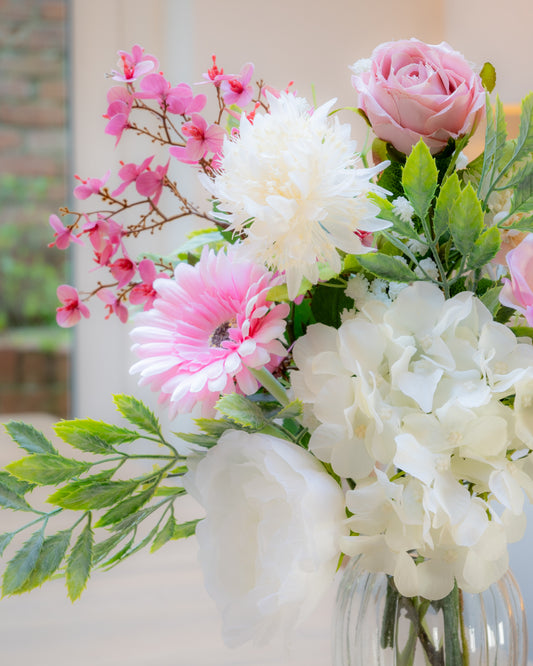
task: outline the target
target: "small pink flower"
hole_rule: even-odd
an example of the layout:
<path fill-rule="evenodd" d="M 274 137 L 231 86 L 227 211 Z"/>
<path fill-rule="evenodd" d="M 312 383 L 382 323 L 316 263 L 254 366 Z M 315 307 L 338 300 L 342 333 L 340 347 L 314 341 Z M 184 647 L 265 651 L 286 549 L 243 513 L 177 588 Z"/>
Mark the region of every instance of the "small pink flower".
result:
<path fill-rule="evenodd" d="M 117 289 L 120 289 L 129 283 L 135 275 L 137 271 L 137 266 L 125 253 L 124 256 L 116 260 L 108 266 L 113 277 L 118 281 Z"/>
<path fill-rule="evenodd" d="M 220 87 L 224 101 L 227 106 L 236 105 L 242 109 L 250 102 L 253 96 L 253 88 L 250 84 L 254 69 L 253 64 L 249 63 L 244 65 L 239 75 L 225 78 L 220 82 Z"/>
<path fill-rule="evenodd" d="M 48 244 L 48 247 L 53 247 L 54 245 L 59 249 L 67 249 L 72 241 L 83 246 L 83 241 L 77 236 L 73 234 L 72 229 L 64 226 L 60 218 L 57 215 L 53 214 L 49 218 L 49 223 L 55 232 L 54 237 L 56 240 Z"/>
<path fill-rule="evenodd" d="M 173 280 L 156 280 L 154 286 L 158 293 L 152 309 L 137 316 L 137 324 L 131 335 L 135 342 L 134 349 L 140 359 L 131 369 L 131 373 L 141 373 L 140 383 L 160 392 L 160 402 L 169 403 L 172 418 L 178 413 L 188 412 L 199 402 L 204 414 L 211 413 L 219 395 L 237 391 L 250 395 L 257 391 L 259 385 L 248 368 L 274 367 L 287 354 L 282 342 L 289 308 L 287 304 L 274 305 L 266 299 L 269 289 L 280 282 L 266 268 L 240 258 L 234 247 L 216 253 L 204 246 L 200 260 L 194 267 L 183 262 L 177 266 Z"/>
<path fill-rule="evenodd" d="M 80 301 L 78 292 L 74 287 L 67 285 L 60 285 L 57 289 L 57 297 L 64 306 L 56 308 L 56 320 L 59 326 L 66 328 L 76 325 L 80 320 L 82 316 L 87 318 L 91 315 L 86 305 Z"/>
<path fill-rule="evenodd" d="M 205 73 L 201 76 L 208 82 L 213 83 L 217 87 L 219 87 L 221 83 L 225 78 L 223 68 L 219 69 L 216 63 L 216 55 L 213 54 L 212 57 L 213 66 Z"/>
<path fill-rule="evenodd" d="M 126 323 L 128 319 L 128 311 L 126 307 L 115 295 L 110 289 L 101 289 L 97 294 L 100 299 L 106 304 L 105 306 L 108 312 L 105 318 L 108 319 L 114 313 L 122 323 Z"/>
<path fill-rule="evenodd" d="M 158 67 L 158 61 L 154 56 L 144 53 L 144 49 L 138 45 L 133 46 L 131 54 L 125 51 L 117 51 L 120 58 L 121 71 L 112 70 L 113 79 L 121 82 L 130 83 Z"/>
<path fill-rule="evenodd" d="M 139 175 L 136 181 L 136 186 L 137 192 L 143 196 L 151 198 L 154 206 L 157 206 L 162 192 L 169 165 L 169 161 L 168 160 L 165 166 L 160 165 L 153 171 L 147 170 Z"/>
<path fill-rule="evenodd" d="M 161 108 L 167 110 L 171 113 L 181 115 L 195 111 L 199 111 L 204 107 L 207 100 L 206 95 L 201 95 L 193 96 L 192 90 L 188 84 L 182 83 L 174 87 L 160 74 L 152 74 L 147 76 L 142 80 L 140 85 L 142 92 L 137 92 L 134 96 L 140 99 L 155 99 Z"/>
<path fill-rule="evenodd" d="M 525 316 L 529 325 L 533 327 L 533 234 L 530 233 L 513 249 L 507 253 L 506 259 L 511 279 L 503 279 L 504 284 L 499 297 L 501 303 L 505 306 L 516 310 Z"/>
<path fill-rule="evenodd" d="M 208 126 L 207 122 L 200 114 L 192 113 L 191 121 L 183 124 L 181 129 L 183 134 L 188 138 L 185 147 L 173 146 L 169 149 L 170 153 L 181 161 L 192 164 L 196 163 L 210 152 L 217 155 L 221 152 L 226 132 L 220 125 L 214 124 Z"/>
<path fill-rule="evenodd" d="M 76 174 L 75 178 L 81 181 L 82 184 L 74 188 L 73 194 L 77 198 L 83 200 L 88 198 L 94 194 L 98 194 L 104 186 L 110 175 L 110 171 L 108 171 L 102 179 L 94 178 L 90 178 L 83 180 Z"/>
<path fill-rule="evenodd" d="M 121 243 L 122 236 L 124 235 L 124 231 L 123 226 L 112 219 L 104 218 L 101 214 L 97 214 L 96 220 L 88 220 L 84 225 L 82 229 L 82 233 L 86 233 L 95 251 L 100 253 L 110 246 L 111 250 L 110 256 L 115 253 Z"/>
<path fill-rule="evenodd" d="M 131 110 L 133 101 L 133 97 L 126 89 L 121 86 L 115 86 L 110 89 L 107 96 L 108 102 L 108 107 L 104 118 L 110 119 L 105 128 L 105 133 L 116 137 L 115 146 L 119 143 L 123 133 L 129 126 L 129 117 Z"/>
<path fill-rule="evenodd" d="M 130 293 L 130 302 L 135 305 L 144 303 L 144 310 L 149 310 L 152 306 L 157 294 L 153 284 L 155 280 L 159 278 L 168 279 L 167 274 L 158 274 L 152 260 L 144 259 L 138 263 L 139 273 L 142 279 L 142 283 L 134 286 Z"/>
<path fill-rule="evenodd" d="M 119 196 L 130 184 L 136 182 L 138 176 L 148 168 L 154 156 L 146 158 L 140 165 L 133 163 L 124 164 L 118 172 L 118 175 L 121 179 L 123 181 L 119 187 L 111 193 L 113 197 Z"/>

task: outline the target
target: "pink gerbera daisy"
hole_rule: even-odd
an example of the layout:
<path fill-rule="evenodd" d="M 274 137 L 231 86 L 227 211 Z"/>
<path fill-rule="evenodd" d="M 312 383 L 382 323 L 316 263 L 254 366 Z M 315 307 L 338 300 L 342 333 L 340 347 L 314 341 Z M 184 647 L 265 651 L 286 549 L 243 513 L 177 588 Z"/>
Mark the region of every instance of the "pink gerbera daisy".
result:
<path fill-rule="evenodd" d="M 160 402 L 169 404 L 171 418 L 180 413 L 190 412 L 196 403 L 201 402 L 205 416 L 211 413 L 219 395 L 238 391 L 248 395 L 255 393 L 260 386 L 248 368 L 274 367 L 287 353 L 280 340 L 284 334 L 289 307 L 286 303 L 275 305 L 267 300 L 268 291 L 279 282 L 266 268 L 239 258 L 235 249 L 215 251 L 204 248 L 199 262 L 194 266 L 183 263 L 176 267 L 174 280 L 158 279 L 154 284 L 157 294 L 153 309 L 138 315 L 136 328 L 131 332 L 135 343 L 133 348 L 141 360 L 132 366 L 130 373 L 141 373 L 140 385 L 150 385 L 153 390 L 160 392 Z"/>

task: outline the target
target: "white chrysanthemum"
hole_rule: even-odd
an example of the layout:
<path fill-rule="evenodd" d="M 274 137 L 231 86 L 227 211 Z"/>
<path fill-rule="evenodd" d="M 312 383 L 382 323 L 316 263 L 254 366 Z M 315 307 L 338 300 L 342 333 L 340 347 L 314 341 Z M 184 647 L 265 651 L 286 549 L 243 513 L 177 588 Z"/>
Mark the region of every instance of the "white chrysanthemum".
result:
<path fill-rule="evenodd" d="M 270 112 L 256 115 L 252 123 L 243 115 L 239 135 L 225 141 L 219 172 L 213 181 L 204 177 L 203 182 L 220 203 L 218 208 L 226 214 L 231 229 L 245 234 L 244 248 L 251 258 L 285 274 L 290 298 L 296 297 L 304 276 L 314 285 L 319 280 L 319 263 L 326 264 L 337 273 L 342 268 L 338 250 L 359 255 L 370 250 L 355 232 L 360 231 L 372 232 L 390 226 L 388 222 L 376 219 L 379 209 L 366 198 L 369 191 L 382 191 L 369 180 L 382 169 L 384 165 L 369 169 L 359 168 L 355 142 L 350 139 L 350 126 L 327 117 L 335 99 L 314 110 L 305 99 L 282 92 L 279 98 L 269 96 Z"/>

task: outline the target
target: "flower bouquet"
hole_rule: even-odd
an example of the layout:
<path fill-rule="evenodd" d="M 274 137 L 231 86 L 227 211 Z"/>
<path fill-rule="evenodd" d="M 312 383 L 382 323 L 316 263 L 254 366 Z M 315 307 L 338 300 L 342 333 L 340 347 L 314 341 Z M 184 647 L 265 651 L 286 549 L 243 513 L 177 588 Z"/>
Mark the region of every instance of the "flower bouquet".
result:
<path fill-rule="evenodd" d="M 351 68 L 359 105 L 350 110 L 373 131 L 374 139 L 359 153 L 332 100 L 316 106 L 288 88 L 282 92 L 254 77 L 254 66 L 246 63 L 239 74 L 226 74 L 214 59 L 199 88 L 169 82 L 159 70 L 158 60 L 138 46 L 120 54 L 119 67 L 111 72 L 105 131 L 119 142 L 125 133 L 165 152 L 161 163 L 154 154 L 98 178 L 82 179 L 73 192 L 77 200 L 97 201 L 93 210 L 65 208 L 50 218 L 56 248 L 82 243 L 92 251 L 99 278 L 85 294 L 66 284 L 58 288 L 57 324 L 68 327 L 91 315 L 87 302 L 95 296 L 124 323 L 133 315 L 134 374 L 157 394 L 170 415 L 193 414 L 193 432 L 165 433 L 153 411 L 134 396 L 114 396 L 122 425 L 81 418 L 58 422 L 54 432 L 74 449 L 72 457 L 62 456 L 44 435 L 23 422 L 9 422 L 5 428 L 26 455 L 0 471 L 0 505 L 34 515 L 18 530 L 0 535 L 0 553 L 11 551 L 14 535 L 27 530 L 27 539 L 8 561 L 3 578 L 3 595 L 24 593 L 63 572 L 70 599 L 80 596 L 93 568 L 110 568 L 145 546 L 155 550 L 171 540 L 197 534 L 206 586 L 222 614 L 225 641 L 231 646 L 288 635 L 319 601 L 345 556 L 356 558 L 361 569 L 387 576 L 387 608 L 381 619 L 381 650 L 396 653 L 397 663 L 468 664 L 473 648 L 461 618 L 464 595 L 481 593 L 502 578 L 508 569 L 507 543 L 519 539 L 524 530 L 523 501 L 533 499 L 533 94 L 523 100 L 519 136 L 508 140 L 502 102 L 489 100 L 496 74 L 488 62 L 479 71 L 445 43 L 432 46 L 413 39 L 386 43 Z M 131 254 L 130 241 L 190 217 L 202 223 L 175 252 Z M 206 193 L 203 202 L 191 202 L 172 174 L 177 162 L 197 172 Z M 391 607 L 411 609 L 409 639 L 399 653 Z M 179 522 L 179 498 L 189 492 L 206 512 L 196 520 Z M 485 150 L 470 162 L 462 152 L 485 117 Z M 444 639 L 427 628 L 427 609 L 438 602 L 448 633 Z M 51 486 L 50 511 L 30 505 L 31 491 L 38 486 Z M 71 511 L 72 527 L 53 532 L 53 517 Z M 149 472 L 137 476 L 130 470 L 140 458 L 153 464 Z M 207 98 L 211 92 L 217 109 L 211 123 L 203 114 Z"/>

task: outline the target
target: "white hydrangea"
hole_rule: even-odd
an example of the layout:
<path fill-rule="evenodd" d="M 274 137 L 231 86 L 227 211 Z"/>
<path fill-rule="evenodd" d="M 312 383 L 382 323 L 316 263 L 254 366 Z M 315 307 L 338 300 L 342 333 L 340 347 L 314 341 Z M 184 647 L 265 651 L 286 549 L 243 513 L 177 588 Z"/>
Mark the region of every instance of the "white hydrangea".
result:
<path fill-rule="evenodd" d="M 271 112 L 256 115 L 252 124 L 243 114 L 238 136 L 225 139 L 219 172 L 213 180 L 203 177 L 202 182 L 219 202 L 218 210 L 224 211 L 231 230 L 246 233 L 243 248 L 250 258 L 285 275 L 290 299 L 296 298 L 304 276 L 314 285 L 319 281 L 319 263 L 326 264 L 337 274 L 342 268 L 338 250 L 356 254 L 369 252 L 355 231 L 373 232 L 390 226 L 389 222 L 377 218 L 380 209 L 366 197 L 370 191 L 384 193 L 371 180 L 387 163 L 369 169 L 361 168 L 355 142 L 350 139 L 350 126 L 328 116 L 335 99 L 314 110 L 306 100 L 284 92 L 277 98 L 267 93 Z"/>
<path fill-rule="evenodd" d="M 402 196 L 399 196 L 392 201 L 393 209 L 393 213 L 399 217 L 402 221 L 407 223 L 411 222 L 414 213 L 414 209 L 408 200 L 408 199 Z"/>
<path fill-rule="evenodd" d="M 533 500 L 533 462 L 517 453 L 511 460 L 507 452 L 527 450 L 533 440 L 533 346 L 519 342 L 508 328 L 493 321 L 489 311 L 472 293 L 463 292 L 447 300 L 434 284 L 419 282 L 405 287 L 391 303 L 368 298 L 353 319 L 344 321 L 338 330 L 322 325 L 312 326 L 295 344 L 294 357 L 298 370 L 292 373 L 294 394 L 304 402 L 316 421 L 308 447 L 318 458 L 330 464 L 339 475 L 357 480 L 357 487 L 347 495 L 351 531 L 359 535 L 344 538 L 343 549 L 348 555 L 363 554 L 366 567 L 393 574 L 401 594 L 441 598 L 452 589 L 454 578 L 465 591 L 480 591 L 499 578 L 507 566 L 507 542 L 519 538 L 523 525 L 521 516 L 524 491 Z M 500 400 L 516 393 L 514 410 Z M 417 567 L 411 556 L 413 551 L 426 559 Z"/>

